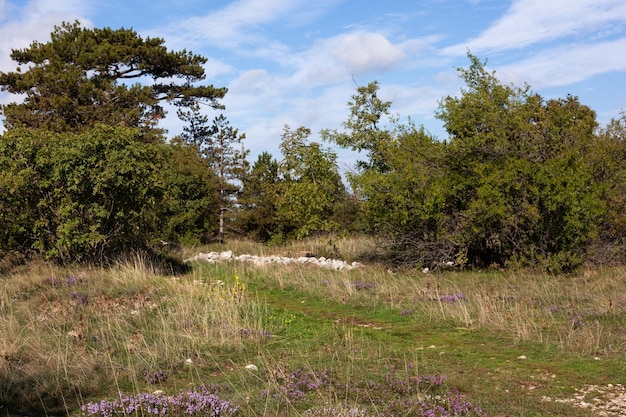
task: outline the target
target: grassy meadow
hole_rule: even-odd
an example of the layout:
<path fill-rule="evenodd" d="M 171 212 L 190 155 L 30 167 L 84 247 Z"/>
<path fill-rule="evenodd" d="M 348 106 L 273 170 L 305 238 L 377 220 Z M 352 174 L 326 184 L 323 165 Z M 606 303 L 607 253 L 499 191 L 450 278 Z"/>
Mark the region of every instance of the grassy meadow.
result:
<path fill-rule="evenodd" d="M 366 262 L 354 270 L 338 271 L 303 265 L 268 265 L 260 267 L 238 262 L 192 263 L 187 271 L 174 271 L 166 265 L 137 254 L 108 268 L 84 267 L 61 268 L 37 261 L 0 274 L 0 415 L 51 416 L 184 415 L 301 416 L 622 416 L 626 414 L 626 268 L 585 268 L 573 274 L 557 276 L 527 272 L 485 271 L 394 271 Z M 272 248 L 244 242 L 233 242 L 223 246 L 185 248 L 171 255 L 181 260 L 201 252 L 229 250 L 259 255 L 279 254 L 296 256 L 304 251 L 354 261 L 371 249 L 373 242 L 348 239 L 335 242 L 334 247 L 323 241 L 312 240 L 287 247 Z"/>

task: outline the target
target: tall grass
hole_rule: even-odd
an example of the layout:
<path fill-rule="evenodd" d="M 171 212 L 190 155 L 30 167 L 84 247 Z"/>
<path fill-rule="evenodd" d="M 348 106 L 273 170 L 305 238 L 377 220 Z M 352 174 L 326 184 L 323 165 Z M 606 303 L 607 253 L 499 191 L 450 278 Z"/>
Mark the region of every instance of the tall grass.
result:
<path fill-rule="evenodd" d="M 190 365 L 206 361 L 203 355 L 207 348 L 214 346 L 235 351 L 243 346 L 270 336 L 267 308 L 252 298 L 239 277 L 225 276 L 224 271 L 214 270 L 215 275 L 195 273 L 180 277 L 158 274 L 146 259 L 135 258 L 107 270 L 94 268 L 67 270 L 55 268 L 28 270 L 3 277 L 0 295 L 0 335 L 0 402 L 24 411 L 46 409 L 55 413 L 74 406 L 82 399 L 98 392 L 115 393 L 117 389 L 136 391 L 142 386 L 150 385 L 148 379 L 160 371 L 171 375 L 189 375 Z"/>
<path fill-rule="evenodd" d="M 626 346 L 626 338 L 621 330 L 626 318 L 626 289 L 625 272 L 622 268 L 593 271 L 593 276 L 588 272 L 559 276 L 529 273 L 448 273 L 433 279 L 437 282 L 437 293 L 429 297 L 436 302 L 421 301 L 416 307 L 435 317 L 455 320 L 459 325 L 477 329 L 481 328 L 512 336 L 517 341 L 532 341 L 557 346 L 565 351 L 588 355 L 608 356 L 619 354 Z M 451 294 L 463 294 L 463 299 L 453 300 L 445 297 Z"/>
<path fill-rule="evenodd" d="M 426 412 L 437 404 L 448 410 L 468 404 L 431 370 L 444 369 L 445 357 L 419 344 L 429 338 L 414 332 L 446 333 L 458 328 L 497 335 L 505 346 L 522 342 L 542 345 L 555 351 L 585 357 L 620 358 L 626 346 L 623 328 L 626 318 L 626 268 L 589 270 L 566 276 L 497 271 L 448 271 L 426 274 L 416 271 L 392 272 L 378 265 L 365 265 L 349 271 L 334 271 L 306 265 L 265 265 L 259 268 L 245 263 L 197 263 L 183 274 L 137 254 L 109 268 L 79 267 L 66 269 L 43 264 L 32 264 L 0 277 L 0 405 L 23 413 L 80 414 L 80 405 L 118 398 L 163 390 L 169 398 L 194 390 L 218 392 L 240 406 L 238 413 L 245 416 L 272 415 L 382 415 L 389 416 L 410 415 L 422 406 Z M 245 242 L 228 246 L 185 249 L 177 255 L 183 257 L 203 251 L 232 249 L 235 254 L 297 254 L 305 249 L 320 255 L 327 242 L 312 240 L 293 246 L 270 248 Z M 371 241 L 345 240 L 335 240 L 332 251 L 345 259 L 358 259 L 360 254 L 371 250 Z M 481 415 L 480 410 L 468 406 L 468 415 Z"/>

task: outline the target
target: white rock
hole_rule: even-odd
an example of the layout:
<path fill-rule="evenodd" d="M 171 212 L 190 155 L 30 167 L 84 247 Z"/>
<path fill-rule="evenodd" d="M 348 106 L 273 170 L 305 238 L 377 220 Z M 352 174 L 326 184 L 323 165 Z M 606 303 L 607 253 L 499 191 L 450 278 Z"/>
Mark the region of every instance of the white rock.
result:
<path fill-rule="evenodd" d="M 229 260 L 233 259 L 233 252 L 231 251 L 223 251 L 225 252 L 221 252 L 218 256 L 218 259 L 223 260 Z"/>
<path fill-rule="evenodd" d="M 524 360 L 528 358 L 524 355 L 520 355 L 517 359 Z"/>
<path fill-rule="evenodd" d="M 252 364 L 249 364 L 245 366 L 245 369 L 252 371 L 258 371 L 258 367 L 256 365 Z"/>
<path fill-rule="evenodd" d="M 323 257 L 318 258 L 301 256 L 297 258 L 286 257 L 274 255 L 264 257 L 260 256 L 245 254 L 234 256 L 232 251 L 226 251 L 219 253 L 215 252 L 205 253 L 201 253 L 191 258 L 185 260 L 184 262 L 198 261 L 202 260 L 211 263 L 222 261 L 230 261 L 234 260 L 242 262 L 250 262 L 257 266 L 262 266 L 271 263 L 286 265 L 296 263 L 317 265 L 315 266 L 339 270 L 348 270 L 356 268 L 362 265 L 357 262 L 349 263 L 345 261 L 337 259 L 331 259 Z"/>

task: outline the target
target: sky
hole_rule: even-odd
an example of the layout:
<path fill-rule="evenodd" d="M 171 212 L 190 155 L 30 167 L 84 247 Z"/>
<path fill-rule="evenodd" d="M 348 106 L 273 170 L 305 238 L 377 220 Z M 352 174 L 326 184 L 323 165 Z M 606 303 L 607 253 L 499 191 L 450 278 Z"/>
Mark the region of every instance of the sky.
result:
<path fill-rule="evenodd" d="M 522 87 L 525 83 L 546 99 L 563 98 L 570 94 L 595 110 L 602 126 L 626 109 L 626 1 L 619 0 L 234 0 L 0 0 L 0 71 L 14 71 L 17 65 L 10 59 L 11 50 L 28 47 L 33 41 L 47 42 L 55 25 L 78 20 L 86 27 L 132 28 L 142 37 L 161 37 L 169 49 L 177 51 L 184 49 L 207 58 L 205 83 L 228 88 L 223 111 L 233 127 L 246 134 L 245 145 L 251 151 L 250 162 L 265 150 L 280 159 L 278 147 L 284 126 L 309 128 L 313 132 L 310 141 L 320 141 L 320 129 L 339 129 L 350 113 L 346 104 L 358 86 L 377 80 L 380 85 L 379 97 L 392 102 L 391 112 L 405 121 L 408 117 L 441 140 L 447 137 L 442 121 L 434 117 L 439 101 L 446 96 L 458 96 L 463 86 L 456 69 L 469 66 L 468 51 L 487 62 L 487 66 L 502 82 Z M 179 134 L 183 126 L 173 109 L 161 123 L 170 137 Z M 338 149 L 340 165 L 347 170 L 358 156 Z M 15 102 L 15 98 L 0 92 L 0 103 Z M 212 119 L 220 113 L 207 108 L 207 115 Z"/>

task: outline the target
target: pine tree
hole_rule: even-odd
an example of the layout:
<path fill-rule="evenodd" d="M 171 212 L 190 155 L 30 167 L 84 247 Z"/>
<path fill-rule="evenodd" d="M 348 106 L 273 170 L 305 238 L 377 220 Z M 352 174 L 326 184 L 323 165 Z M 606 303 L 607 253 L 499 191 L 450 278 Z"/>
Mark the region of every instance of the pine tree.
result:
<path fill-rule="evenodd" d="M 227 89 L 196 85 L 205 78 L 203 66 L 207 59 L 184 50 L 178 52 L 168 51 L 160 38 L 141 38 L 135 31 L 128 29 L 88 29 L 75 22 L 55 27 L 50 41 L 45 43 L 33 42 L 28 48 L 12 51 L 11 57 L 20 66 L 13 72 L 0 72 L 0 90 L 24 96 L 23 102 L 6 104 L 1 107 L 5 127 L 9 129 L 18 127 L 41 128 L 57 132 L 83 132 L 98 124 L 141 128 L 145 132 L 160 133 L 154 129 L 165 113 L 162 103 L 167 102 L 179 106 L 201 101 L 215 108 L 222 108 L 218 101 L 226 94 Z"/>

